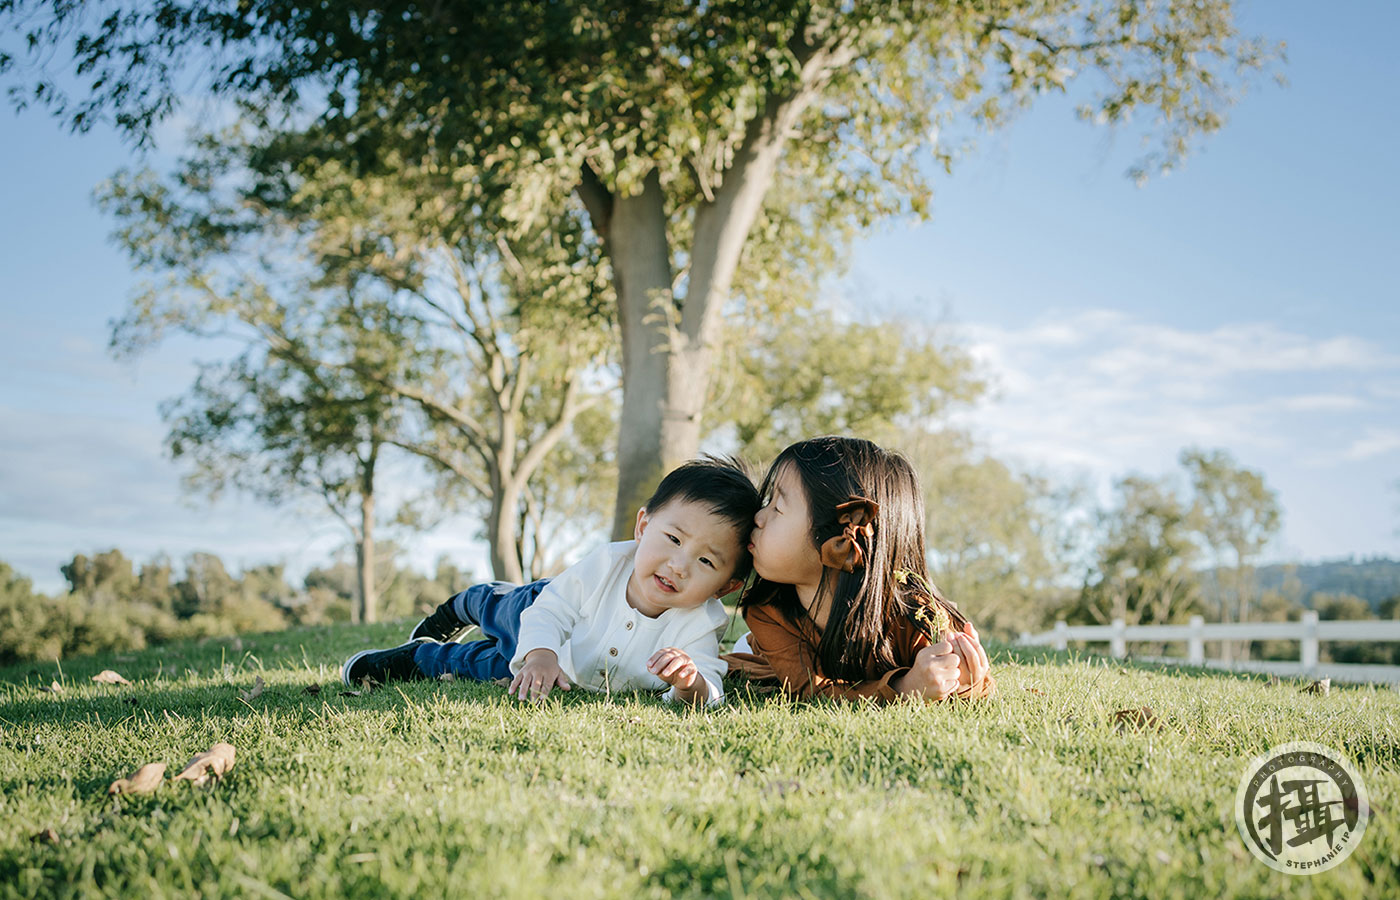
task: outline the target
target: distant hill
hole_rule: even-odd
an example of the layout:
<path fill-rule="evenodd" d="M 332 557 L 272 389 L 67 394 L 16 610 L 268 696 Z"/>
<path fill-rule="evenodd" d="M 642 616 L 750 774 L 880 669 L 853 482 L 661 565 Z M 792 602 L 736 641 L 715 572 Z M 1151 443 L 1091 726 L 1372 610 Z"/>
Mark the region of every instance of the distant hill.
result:
<path fill-rule="evenodd" d="M 1262 566 L 1257 571 L 1257 580 L 1261 590 L 1280 589 L 1290 574 L 1296 577 L 1301 585 L 1301 595 L 1305 602 L 1313 593 L 1352 594 L 1366 601 L 1375 609 L 1386 599 L 1400 594 L 1400 561 L 1382 557 L 1359 560 L 1350 559 L 1304 564 Z"/>

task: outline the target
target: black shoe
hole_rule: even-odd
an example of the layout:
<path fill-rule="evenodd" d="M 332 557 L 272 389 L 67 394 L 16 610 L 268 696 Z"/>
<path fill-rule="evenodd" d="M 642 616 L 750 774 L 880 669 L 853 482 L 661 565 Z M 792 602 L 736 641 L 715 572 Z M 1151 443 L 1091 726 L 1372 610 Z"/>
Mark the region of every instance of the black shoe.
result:
<path fill-rule="evenodd" d="M 384 684 L 392 680 L 421 680 L 426 678 L 414 661 L 415 652 L 420 645 L 431 641 L 426 638 L 420 638 L 392 648 L 362 651 L 347 659 L 342 668 L 342 681 L 352 687 L 361 685 L 366 679 L 379 684 Z"/>
<path fill-rule="evenodd" d="M 470 627 L 472 623 L 462 621 L 455 612 L 453 600 L 449 599 L 443 603 L 432 613 L 420 621 L 410 634 L 410 641 L 425 638 L 440 642 L 449 642 Z"/>

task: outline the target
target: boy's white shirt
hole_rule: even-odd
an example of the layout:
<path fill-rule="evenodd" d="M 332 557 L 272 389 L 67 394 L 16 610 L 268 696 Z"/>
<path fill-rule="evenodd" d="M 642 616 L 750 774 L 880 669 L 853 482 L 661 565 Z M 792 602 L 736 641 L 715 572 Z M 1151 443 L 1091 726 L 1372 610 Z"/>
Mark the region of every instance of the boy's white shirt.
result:
<path fill-rule="evenodd" d="M 667 684 L 646 669 L 647 660 L 658 650 L 673 646 L 689 654 L 709 688 L 709 705 L 723 702 L 722 678 L 727 666 L 719 657 L 719 641 L 729 620 L 722 603 L 714 598 L 692 609 L 668 609 L 655 619 L 643 615 L 626 602 L 626 587 L 634 567 L 636 540 L 607 544 L 593 551 L 551 581 L 521 614 L 517 645 L 509 664 L 512 674 L 519 672 L 529 651 L 542 648 L 554 651 L 570 683 L 593 691 L 663 689 Z M 674 687 L 665 694 L 666 700 L 676 700 Z"/>

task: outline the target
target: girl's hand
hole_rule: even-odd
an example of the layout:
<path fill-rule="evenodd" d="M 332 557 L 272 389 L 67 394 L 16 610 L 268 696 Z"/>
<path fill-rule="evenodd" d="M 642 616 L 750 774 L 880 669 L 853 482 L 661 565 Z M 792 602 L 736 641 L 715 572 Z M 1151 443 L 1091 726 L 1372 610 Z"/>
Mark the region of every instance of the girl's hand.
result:
<path fill-rule="evenodd" d="M 908 672 L 899 678 L 894 686 L 902 694 L 936 701 L 943 700 L 959 688 L 959 655 L 954 651 L 952 641 L 946 638 L 920 650 Z"/>
<path fill-rule="evenodd" d="M 979 641 L 975 627 L 968 621 L 961 633 L 949 633 L 948 637 L 952 640 L 954 649 L 960 658 L 959 668 L 958 693 L 979 683 L 989 672 L 990 664 L 987 656 Z"/>
<path fill-rule="evenodd" d="M 543 701 L 556 686 L 561 690 L 568 691 L 571 687 L 567 677 L 558 663 L 558 658 L 554 651 L 543 648 L 538 648 L 527 653 L 521 670 L 516 674 L 507 690 L 508 696 L 514 696 L 523 701 L 527 700 Z"/>
<path fill-rule="evenodd" d="M 647 662 L 647 670 L 654 674 L 664 682 L 682 691 L 690 691 L 699 677 L 698 669 L 692 659 L 682 650 L 675 648 L 665 648 L 653 654 Z"/>

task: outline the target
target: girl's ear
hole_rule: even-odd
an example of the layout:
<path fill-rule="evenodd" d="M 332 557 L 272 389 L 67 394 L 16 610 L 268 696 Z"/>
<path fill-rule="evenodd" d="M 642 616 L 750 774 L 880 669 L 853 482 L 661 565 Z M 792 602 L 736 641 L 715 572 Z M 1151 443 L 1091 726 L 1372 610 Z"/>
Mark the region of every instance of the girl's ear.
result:
<path fill-rule="evenodd" d="M 636 522 L 634 528 L 634 540 L 640 540 L 645 530 L 648 523 L 647 514 L 644 506 L 638 510 Z"/>

